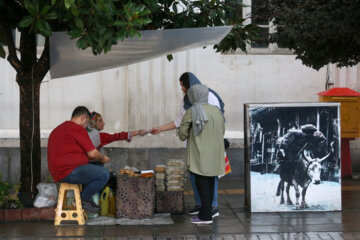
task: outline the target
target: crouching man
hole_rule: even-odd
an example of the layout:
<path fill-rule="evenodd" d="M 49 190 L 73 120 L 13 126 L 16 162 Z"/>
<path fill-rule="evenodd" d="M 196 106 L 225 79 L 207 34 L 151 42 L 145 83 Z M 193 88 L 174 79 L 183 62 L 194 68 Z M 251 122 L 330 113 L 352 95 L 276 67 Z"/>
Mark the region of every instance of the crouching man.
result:
<path fill-rule="evenodd" d="M 109 173 L 107 169 L 101 166 L 89 164 L 89 159 L 103 163 L 108 163 L 110 158 L 102 154 L 95 148 L 88 135 L 86 128 L 90 119 L 90 112 L 85 106 L 77 106 L 73 112 L 70 121 L 65 121 L 54 129 L 49 136 L 48 145 L 48 168 L 55 182 L 62 182 L 74 184 L 81 184 L 82 186 L 81 198 L 82 202 L 82 207 L 86 210 L 93 213 L 99 213 L 99 207 L 92 201 L 91 197 L 105 186 L 109 178 Z"/>

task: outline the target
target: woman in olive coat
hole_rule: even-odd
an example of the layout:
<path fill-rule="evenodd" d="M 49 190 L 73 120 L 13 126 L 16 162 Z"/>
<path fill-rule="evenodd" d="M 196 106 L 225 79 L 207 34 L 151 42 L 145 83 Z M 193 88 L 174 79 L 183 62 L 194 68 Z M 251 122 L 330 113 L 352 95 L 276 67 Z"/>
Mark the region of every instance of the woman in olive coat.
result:
<path fill-rule="evenodd" d="M 201 208 L 199 214 L 193 217 L 191 222 L 195 224 L 209 224 L 213 223 L 211 211 L 215 177 L 225 174 L 224 149 L 224 142 L 223 138 L 225 130 L 224 123 L 224 118 L 219 108 L 208 104 L 208 88 L 204 85 L 198 84 L 188 88 L 188 97 L 193 106 L 187 110 L 182 120 L 179 130 L 179 137 L 182 141 L 187 140 L 186 149 L 186 157 L 189 171 L 195 175 L 196 183 L 201 200 Z"/>

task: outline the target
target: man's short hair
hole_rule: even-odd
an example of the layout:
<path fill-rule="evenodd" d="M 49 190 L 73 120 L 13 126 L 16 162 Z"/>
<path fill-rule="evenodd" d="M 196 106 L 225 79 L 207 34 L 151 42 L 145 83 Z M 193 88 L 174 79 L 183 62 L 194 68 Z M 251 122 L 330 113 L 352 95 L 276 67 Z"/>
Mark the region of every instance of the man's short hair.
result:
<path fill-rule="evenodd" d="M 78 117 L 83 115 L 87 115 L 90 119 L 90 113 L 88 109 L 84 106 L 79 106 L 75 108 L 72 114 L 71 118 Z"/>

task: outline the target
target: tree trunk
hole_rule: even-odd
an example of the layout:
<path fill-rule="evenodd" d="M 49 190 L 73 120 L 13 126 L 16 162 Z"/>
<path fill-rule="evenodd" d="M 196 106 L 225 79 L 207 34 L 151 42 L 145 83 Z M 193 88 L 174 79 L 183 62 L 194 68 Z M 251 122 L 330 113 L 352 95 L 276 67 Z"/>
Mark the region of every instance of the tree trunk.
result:
<path fill-rule="evenodd" d="M 20 183 L 21 181 L 20 193 L 24 193 L 30 204 L 35 192 L 37 191 L 36 187 L 39 182 L 41 182 L 41 156 L 40 133 L 39 103 L 40 91 L 40 86 L 41 82 L 49 68 L 49 50 L 48 46 L 49 42 L 47 37 L 43 53 L 40 59 L 37 59 L 36 35 L 27 29 L 26 29 L 21 32 L 20 44 L 21 62 L 21 67 L 17 72 L 16 80 L 19 86 L 20 98 L 20 115 L 19 122 L 20 136 L 21 170 Z"/>
<path fill-rule="evenodd" d="M 21 169 L 20 184 L 20 199 L 25 207 L 32 206 L 32 201 L 36 191 L 36 186 L 41 180 L 41 152 L 40 137 L 39 100 L 40 85 L 50 67 L 49 44 L 49 37 L 46 37 L 44 49 L 39 60 L 37 57 L 37 51 L 36 34 L 29 28 L 21 29 L 20 42 L 20 49 L 16 48 L 11 26 L 8 23 L 8 21 L 4 21 L 2 25 L 6 40 L 9 54 L 7 59 L 11 65 L 17 72 L 16 81 L 18 83 L 20 96 L 20 119 L 19 123 L 20 137 L 20 165 Z M 19 59 L 18 51 L 21 54 Z"/>
<path fill-rule="evenodd" d="M 17 79 L 19 83 L 20 97 L 20 119 L 19 123 L 20 135 L 21 170 L 21 180 L 20 178 L 21 185 L 20 192 L 36 192 L 36 186 L 41 180 L 41 156 L 40 133 L 39 103 L 40 82 L 35 80 L 31 81 L 32 77 L 32 72 L 20 76 L 18 73 Z"/>

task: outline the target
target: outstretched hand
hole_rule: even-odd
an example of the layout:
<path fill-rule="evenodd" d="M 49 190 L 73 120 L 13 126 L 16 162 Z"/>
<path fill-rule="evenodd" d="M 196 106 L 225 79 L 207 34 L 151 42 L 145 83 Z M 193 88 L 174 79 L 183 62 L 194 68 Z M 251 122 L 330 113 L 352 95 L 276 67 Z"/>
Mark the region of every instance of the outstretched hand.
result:
<path fill-rule="evenodd" d="M 152 128 L 150 131 L 151 134 L 156 135 L 160 133 L 161 132 L 159 127 L 154 127 L 156 128 Z"/>
<path fill-rule="evenodd" d="M 148 133 L 150 132 L 147 130 L 140 129 L 142 130 L 138 130 L 138 135 L 143 136 L 144 136 Z"/>

